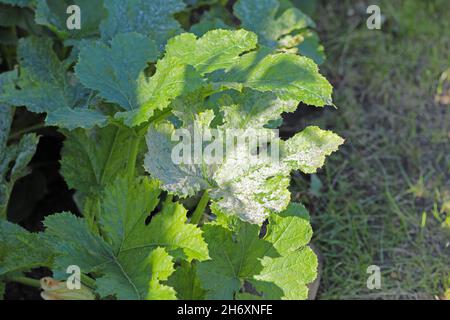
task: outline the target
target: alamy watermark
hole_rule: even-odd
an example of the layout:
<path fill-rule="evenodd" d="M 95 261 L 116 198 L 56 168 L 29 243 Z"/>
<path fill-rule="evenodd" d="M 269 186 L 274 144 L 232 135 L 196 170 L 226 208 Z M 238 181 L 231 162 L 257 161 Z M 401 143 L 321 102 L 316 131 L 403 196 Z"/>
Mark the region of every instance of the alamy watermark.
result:
<path fill-rule="evenodd" d="M 381 8 L 377 5 L 371 5 L 367 7 L 366 13 L 370 15 L 366 22 L 367 28 L 370 30 L 379 30 L 381 29 L 382 21 Z"/>
<path fill-rule="evenodd" d="M 367 268 L 367 269 L 366 273 L 371 275 L 367 278 L 367 280 L 366 284 L 368 289 L 371 290 L 377 289 L 377 290 L 381 289 L 381 269 L 378 265 L 372 265 Z"/>
<path fill-rule="evenodd" d="M 68 30 L 80 30 L 81 28 L 81 10 L 79 6 L 77 5 L 71 5 L 67 7 L 66 13 L 69 15 L 66 21 L 66 25 Z"/>
<path fill-rule="evenodd" d="M 75 265 L 71 265 L 67 268 L 66 273 L 71 275 L 66 279 L 66 285 L 69 290 L 77 290 L 81 289 L 81 270 L 79 266 Z"/>
<path fill-rule="evenodd" d="M 81 8 L 77 5 L 71 5 L 67 7 L 66 12 L 69 16 L 67 18 L 66 22 L 66 26 L 68 30 L 81 30 Z M 367 8 L 366 13 L 370 15 L 366 22 L 367 28 L 370 30 L 380 30 L 382 23 L 382 16 L 380 7 L 377 5 L 369 5 Z"/>

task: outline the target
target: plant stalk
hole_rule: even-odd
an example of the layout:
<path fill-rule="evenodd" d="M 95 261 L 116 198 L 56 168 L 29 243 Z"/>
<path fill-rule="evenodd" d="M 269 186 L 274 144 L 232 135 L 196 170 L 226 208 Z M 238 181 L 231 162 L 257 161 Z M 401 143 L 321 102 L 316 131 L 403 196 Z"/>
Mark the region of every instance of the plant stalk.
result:
<path fill-rule="evenodd" d="M 95 280 L 88 276 L 84 274 L 81 274 L 81 280 L 82 284 L 91 289 L 95 289 L 96 287 L 96 285 Z"/>
<path fill-rule="evenodd" d="M 43 123 L 40 123 L 35 125 L 16 131 L 10 135 L 9 140 L 13 140 L 18 138 L 24 134 L 32 132 L 46 127 L 47 126 Z"/>
<path fill-rule="evenodd" d="M 200 223 L 203 216 L 203 214 L 210 199 L 209 194 L 207 189 L 203 194 L 191 218 L 190 222 L 197 225 Z"/>
<path fill-rule="evenodd" d="M 135 170 L 139 148 L 140 142 L 141 137 L 139 136 L 134 139 L 133 140 L 130 148 L 131 148 L 127 165 L 127 174 L 130 179 L 133 179 L 135 174 Z"/>
<path fill-rule="evenodd" d="M 39 280 L 30 278 L 23 276 L 19 276 L 15 277 L 12 277 L 7 279 L 8 281 L 20 283 L 26 285 L 37 288 L 41 288 L 41 285 Z"/>

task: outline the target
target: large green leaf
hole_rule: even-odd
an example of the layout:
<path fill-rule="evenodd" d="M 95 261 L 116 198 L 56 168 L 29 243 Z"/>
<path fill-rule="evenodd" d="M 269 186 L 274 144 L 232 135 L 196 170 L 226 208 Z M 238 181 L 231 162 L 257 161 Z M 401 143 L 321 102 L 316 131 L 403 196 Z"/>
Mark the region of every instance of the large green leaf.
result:
<path fill-rule="evenodd" d="M 228 224 L 221 219 L 221 223 L 206 224 L 204 228 L 206 241 L 208 242 L 211 260 L 201 262 L 198 266 L 198 274 L 203 287 L 207 290 L 207 299 L 231 299 L 238 298 L 242 291 L 248 298 L 275 299 L 307 299 L 307 284 L 313 281 L 317 274 L 317 259 L 311 249 L 305 247 L 309 241 L 312 233 L 305 207 L 293 203 L 287 210 L 279 215 L 271 215 L 267 227 L 267 234 L 261 240 L 259 236 L 260 231 L 258 227 L 238 220 L 233 220 Z M 248 284 L 253 285 L 254 290 L 248 291 Z"/>
<path fill-rule="evenodd" d="M 150 78 L 140 77 L 136 91 L 138 95 L 138 109 L 119 113 L 116 117 L 124 120 L 127 125 L 131 126 L 138 125 L 148 120 L 153 114 L 155 110 L 162 110 L 178 97 L 190 94 L 208 85 L 207 79 L 202 77 L 205 74 L 219 69 L 226 70 L 236 63 L 242 53 L 252 49 L 256 46 L 256 38 L 254 34 L 244 31 L 236 31 L 216 30 L 209 32 L 202 37 L 197 39 L 193 34 L 183 34 L 173 38 L 168 42 L 166 55 L 156 63 L 156 73 Z"/>
<path fill-rule="evenodd" d="M 166 46 L 166 57 L 176 57 L 185 63 L 195 67 L 195 68 L 201 75 L 220 69 L 227 70 L 238 62 L 240 54 L 255 49 L 257 44 L 257 38 L 255 34 L 244 30 L 233 31 L 225 30 L 213 30 L 208 32 L 203 36 L 197 39 L 194 34 L 186 33 L 171 39 Z"/>
<path fill-rule="evenodd" d="M 54 270 L 59 274 L 69 265 L 78 265 L 84 273 L 100 274 L 96 281 L 97 291 L 102 297 L 115 296 L 119 299 L 160 299 L 175 298 L 175 291 L 160 282 L 167 280 L 174 270 L 172 258 L 168 253 L 191 260 L 196 259 L 204 260 L 208 258 L 208 252 L 200 231 L 196 226 L 186 224 L 186 210 L 179 204 L 166 201 L 161 210 L 147 226 L 145 222 L 158 203 L 160 191 L 156 182 L 147 178 L 141 178 L 134 181 L 124 178 L 119 178 L 109 186 L 100 202 L 101 210 L 98 217 L 103 237 L 91 233 L 87 222 L 68 213 L 56 214 L 45 219 L 46 235 L 51 238 L 57 252 Z"/>
<path fill-rule="evenodd" d="M 42 235 L 43 234 L 31 233 L 19 226 L 2 219 L 0 219 L 0 278 L 12 273 L 28 271 L 33 268 L 46 266 L 50 266 L 53 258 L 54 253 L 46 243 Z"/>
<path fill-rule="evenodd" d="M 183 129 L 193 138 L 197 129 L 208 131 L 213 121 L 224 134 L 226 129 L 241 129 L 248 134 L 256 129 L 260 130 L 258 134 L 274 135 L 262 128 L 268 123 L 279 120 L 282 113 L 294 111 L 298 102 L 319 106 L 332 104 L 331 97 L 332 87 L 325 78 L 321 76 L 316 65 L 309 59 L 292 54 L 283 53 L 273 54 L 271 50 L 264 48 L 245 54 L 244 48 L 251 51 L 255 44 L 253 35 L 245 31 L 228 31 L 223 30 L 208 33 L 198 39 L 189 34 L 183 34 L 168 42 L 166 58 L 175 58 L 191 65 L 201 74 L 207 73 L 206 86 L 196 91 L 188 90 L 174 99 L 171 105 L 173 113 L 183 122 Z M 275 141 L 284 147 L 281 161 L 273 161 L 248 152 L 246 148 L 238 148 L 235 154 L 224 154 L 224 162 L 211 165 L 207 158 L 200 157 L 191 162 L 175 163 L 171 157 L 185 147 L 172 140 L 172 134 L 180 134 L 171 123 L 164 122 L 151 125 L 147 135 L 147 145 L 149 149 L 144 164 L 145 169 L 163 182 L 163 188 L 180 196 L 191 196 L 202 189 L 209 189 L 215 205 L 222 211 L 240 216 L 244 220 L 260 224 L 270 212 L 279 212 L 287 207 L 290 197 L 287 187 L 289 183 L 289 174 L 291 170 L 303 169 L 308 173 L 322 166 L 324 157 L 337 148 L 343 141 L 332 134 L 324 136 L 325 141 L 317 142 L 311 140 L 311 145 L 300 143 Z M 223 46 L 212 39 L 213 35 L 220 36 L 227 45 Z M 239 39 L 246 39 L 247 45 L 232 45 Z M 300 159 L 304 159 L 312 165 L 310 171 Z M 202 142 L 200 146 L 203 151 L 209 148 Z M 188 149 L 193 147 L 189 139 L 182 144 L 191 144 Z M 215 110 L 219 114 L 213 115 L 209 109 Z M 202 52 L 199 57 L 192 52 Z M 292 141 L 300 141 L 300 135 Z M 294 159 L 299 159 L 294 166 Z"/>
<path fill-rule="evenodd" d="M 106 185 L 112 183 L 117 175 L 125 170 L 129 157 L 131 142 L 136 138 L 130 130 L 122 129 L 111 125 L 104 128 L 95 128 L 88 130 L 77 129 L 70 132 L 66 132 L 66 138 L 62 152 L 61 171 L 69 187 L 88 194 L 100 194 Z"/>
<path fill-rule="evenodd" d="M 143 102 L 139 108 L 129 111 L 117 113 L 116 118 L 121 119 L 127 126 L 136 126 L 147 121 L 153 116 L 155 111 L 165 109 L 170 103 L 173 100 L 179 96 L 192 92 L 198 89 L 203 85 L 203 81 L 200 76 L 193 67 L 186 64 L 176 58 L 162 58 L 156 65 L 156 72 L 150 79 L 140 78 L 140 82 L 138 90 L 139 100 Z"/>
<path fill-rule="evenodd" d="M 149 62 L 157 60 L 157 50 L 155 42 L 143 35 L 136 33 L 124 33 L 116 36 L 111 40 L 110 47 L 102 42 L 88 42 L 81 45 L 79 61 L 75 68 L 76 74 L 84 86 L 97 91 L 106 101 L 118 104 L 125 110 L 132 110 L 137 108 L 144 102 L 139 94 L 141 77 L 144 77 L 143 72 Z"/>
<path fill-rule="evenodd" d="M 280 99 L 287 100 L 294 100 L 307 104 L 321 107 L 327 105 L 332 105 L 332 87 L 326 79 L 320 74 L 317 66 L 311 59 L 293 54 L 283 53 L 271 54 L 269 50 L 263 48 L 258 51 L 249 53 L 242 56 L 238 63 L 227 72 L 217 72 L 211 77 L 212 81 L 219 85 L 237 88 L 247 87 L 258 91 L 265 92 L 270 91 L 276 94 Z"/>
<path fill-rule="evenodd" d="M 160 51 L 167 40 L 181 31 L 179 23 L 174 19 L 173 15 L 183 10 L 185 6 L 182 0 L 154 0 L 150 1 L 144 0 L 109 0 L 104 2 L 108 12 L 107 18 L 101 24 L 101 31 L 103 40 L 109 40 L 119 33 L 137 32 L 148 36 L 158 44 Z"/>
<path fill-rule="evenodd" d="M 147 226 L 142 222 L 156 206 L 160 192 L 159 185 L 155 180 L 138 179 L 139 184 L 130 183 L 127 178 L 120 178 L 105 190 L 102 202 L 102 211 L 100 215 L 100 224 L 107 234 L 111 235 L 109 238 L 115 251 L 127 251 L 138 250 L 146 247 L 163 246 L 171 252 L 182 248 L 185 258 L 190 261 L 194 259 L 203 260 L 208 257 L 208 252 L 201 236 L 201 231 L 194 225 L 185 223 L 187 211 L 180 205 L 173 203 L 165 203 L 160 213 L 153 217 L 151 223 Z"/>
<path fill-rule="evenodd" d="M 69 129 L 73 129 L 79 127 L 88 128 L 98 124 L 104 124 L 107 118 L 99 112 L 88 108 L 88 100 L 89 92 L 82 87 L 71 73 L 67 71 L 64 65 L 58 58 L 52 48 L 52 40 L 30 37 L 19 40 L 18 53 L 20 64 L 20 76 L 16 84 L 19 89 L 12 86 L 8 87 L 0 96 L 0 101 L 15 106 L 26 106 L 28 110 L 37 113 L 47 113 L 46 122 L 50 125 L 57 125 Z"/>

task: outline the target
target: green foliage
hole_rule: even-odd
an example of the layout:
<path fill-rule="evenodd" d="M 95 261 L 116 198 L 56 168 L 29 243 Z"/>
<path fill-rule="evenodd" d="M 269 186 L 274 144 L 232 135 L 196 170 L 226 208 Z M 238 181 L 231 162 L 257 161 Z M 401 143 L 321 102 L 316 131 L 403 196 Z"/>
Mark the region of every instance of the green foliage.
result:
<path fill-rule="evenodd" d="M 24 135 L 17 145 L 7 144 L 14 108 L 24 106 L 29 112 L 46 114 L 45 125 L 56 127 L 65 136 L 60 171 L 68 187 L 76 191 L 75 198 L 81 217 L 66 211 L 45 217 L 43 233 L 31 233 L 5 220 L 0 220 L 0 278 L 11 282 L 23 272 L 41 266 L 50 268 L 55 278 L 65 280 L 68 265 L 78 265 L 83 273 L 82 281 L 101 299 L 307 299 L 307 285 L 317 277 L 317 258 L 308 246 L 312 233 L 307 212 L 302 205 L 290 202 L 290 175 L 293 170 L 311 174 L 322 167 L 326 157 L 338 149 L 344 140 L 333 133 L 310 126 L 287 140 L 280 140 L 270 128 L 277 128 L 282 122 L 282 114 L 296 110 L 300 102 L 317 107 L 332 105 L 332 85 L 320 74 L 316 62 L 290 49 L 301 44 L 296 37 L 286 44 L 286 37 L 312 32 L 313 21 L 289 1 L 238 1 L 231 11 L 224 1 L 139 0 L 76 1 L 37 0 L 17 3 L 35 11 L 35 21 L 42 29 L 20 39 L 17 48 L 17 69 L 0 75 L 0 197 L 0 208 L 5 208 L 13 183 L 23 175 L 38 142 L 35 135 Z M 274 145 L 266 146 L 269 152 L 279 145 L 280 159 L 258 155 L 258 144 L 251 154 L 239 143 L 234 153 L 225 153 L 221 164 L 209 164 L 205 151 L 197 165 L 175 164 L 170 156 L 175 145 L 171 138 L 175 129 L 226 132 L 231 129 L 269 136 Z M 80 6 L 84 23 L 82 30 L 66 30 L 67 7 L 70 3 Z M 204 195 L 193 215 L 181 203 L 203 191 Z M 16 30 L 20 25 L 9 21 L 3 26 Z M 22 14 L 22 8 L 9 6 L 9 10 Z M 233 24 L 236 16 L 241 20 L 240 28 Z M 318 44 L 317 39 L 311 36 L 311 44 Z M 190 17 L 200 21 L 192 26 Z"/>
<path fill-rule="evenodd" d="M 2 219 L 0 221 L 0 260 L 1 264 L 0 269 L 0 278 L 12 274 L 22 271 L 28 271 L 33 268 L 41 266 L 50 266 L 53 257 L 53 253 L 51 249 L 47 244 L 42 234 L 31 233 L 19 226 Z"/>
<path fill-rule="evenodd" d="M 144 223 L 150 213 L 155 209 L 159 201 L 160 192 L 157 181 L 146 178 L 140 178 L 133 181 L 120 177 L 107 187 L 100 201 L 100 209 L 97 214 L 102 236 L 92 233 L 87 222 L 68 213 L 52 215 L 45 220 L 46 234 L 50 239 L 58 256 L 55 261 L 54 270 L 63 274 L 68 265 L 77 265 L 86 273 L 102 274 L 96 281 L 97 291 L 101 297 L 113 295 L 120 299 L 163 298 L 174 297 L 174 292 L 159 282 L 167 280 L 174 270 L 171 254 L 189 261 L 193 259 L 203 260 L 208 258 L 208 251 L 199 229 L 193 225 L 186 224 L 186 210 L 179 204 L 166 201 L 161 211 L 152 220 L 148 226 Z"/>
<path fill-rule="evenodd" d="M 269 46 L 277 47 L 277 40 L 295 30 L 314 26 L 314 22 L 307 16 L 295 7 L 291 7 L 279 14 L 279 0 L 239 0 L 234 6 L 234 12 L 241 22 L 241 26 L 248 30 L 254 30 L 260 38 L 260 42 Z"/>
<path fill-rule="evenodd" d="M 106 119 L 100 112 L 88 108 L 89 91 L 82 87 L 78 80 L 74 77 L 73 73 L 67 71 L 65 66 L 58 58 L 52 48 L 52 43 L 50 39 L 30 38 L 21 39 L 18 48 L 18 56 L 20 63 L 20 75 L 14 86 L 10 84 L 0 96 L 0 102 L 17 106 L 25 105 L 31 111 L 37 113 L 46 113 L 48 125 L 55 125 L 70 129 L 79 128 L 90 128 L 96 125 L 104 123 Z"/>
<path fill-rule="evenodd" d="M 147 65 L 147 61 L 155 61 L 157 57 L 157 51 L 155 42 L 140 34 L 136 33 L 125 33 L 118 35 L 112 39 L 110 47 L 102 42 L 87 43 L 82 46 L 79 57 L 79 61 L 75 69 L 77 75 L 85 87 L 98 91 L 100 96 L 110 103 L 116 103 L 126 110 L 132 110 L 138 108 L 143 102 L 140 101 L 139 92 L 143 91 L 144 79 L 143 71 Z"/>
<path fill-rule="evenodd" d="M 34 1 L 32 0 L 1 0 L 0 3 L 3 3 L 15 6 L 23 7 L 28 6 Z"/>
<path fill-rule="evenodd" d="M 299 54 L 311 58 L 318 64 L 322 64 L 325 59 L 324 49 L 320 42 L 317 33 L 314 31 L 315 25 L 314 21 L 306 14 L 312 14 L 314 11 L 314 1 L 266 0 L 237 0 L 233 7 L 233 11 L 231 14 L 225 9 L 224 4 L 215 4 L 211 6 L 210 10 L 205 12 L 201 17 L 199 22 L 191 27 L 191 31 L 198 35 L 202 35 L 209 30 L 218 28 L 225 29 L 233 28 L 234 21 L 234 17 L 240 21 L 239 27 L 254 32 L 258 35 L 259 42 L 275 50 L 285 51 Z"/>
<path fill-rule="evenodd" d="M 130 151 L 130 144 L 135 137 L 132 133 L 126 130 L 111 125 L 104 128 L 94 128 L 90 130 L 77 129 L 66 133 L 66 140 L 62 151 L 61 172 L 65 179 L 69 187 L 87 194 L 100 194 L 106 185 L 111 184 L 115 179 L 118 174 L 125 171 Z"/>
<path fill-rule="evenodd" d="M 201 262 L 198 267 L 199 277 L 207 291 L 207 299 L 232 299 L 246 292 L 244 282 L 252 285 L 254 289 L 249 292 L 258 296 L 252 298 L 271 299 L 307 299 L 307 284 L 316 278 L 317 259 L 311 249 L 304 247 L 310 240 L 312 233 L 306 209 L 302 206 L 297 204 L 291 204 L 287 210 L 279 214 L 270 217 L 266 235 L 261 240 L 258 236 L 260 232 L 258 226 L 235 220 L 224 220 L 229 223 L 212 223 L 204 225 L 205 233 L 205 238 L 209 245 L 209 249 L 212 260 Z"/>
<path fill-rule="evenodd" d="M 249 53 L 241 57 L 234 67 L 230 69 L 227 73 L 218 73 L 213 76 L 214 81 L 219 84 L 240 89 L 247 87 L 263 92 L 270 91 L 276 93 L 279 98 L 283 100 L 293 100 L 320 107 L 332 104 L 331 95 L 332 91 L 332 87 L 324 77 L 320 75 L 316 64 L 311 60 L 307 58 L 292 54 L 282 53 L 277 53 L 273 54 L 264 48 L 259 51 Z"/>
<path fill-rule="evenodd" d="M 177 299 L 184 300 L 201 300 L 205 298 L 205 292 L 198 277 L 196 264 L 193 263 L 189 264 L 182 262 L 180 266 L 173 274 L 169 279 L 168 284 L 174 288 L 176 292 Z"/>
<path fill-rule="evenodd" d="M 111 40 L 116 34 L 131 32 L 137 32 L 148 36 L 156 42 L 159 46 L 163 46 L 169 38 L 181 32 L 181 26 L 173 17 L 174 14 L 183 10 L 185 6 L 182 0 L 155 0 L 151 1 L 141 0 L 109 0 L 104 2 L 105 7 L 107 8 L 108 14 L 107 18 L 101 22 L 100 30 L 101 28 L 102 39 L 107 40 Z"/>
<path fill-rule="evenodd" d="M 22 177 L 28 174 L 28 170 L 27 166 L 34 154 L 39 140 L 37 136 L 33 134 L 24 135 L 17 144 L 8 145 L 8 140 L 13 117 L 13 109 L 6 105 L 0 104 L 0 219 L 6 217 L 6 213 L 8 202 L 14 183 Z M 12 71 L 0 75 L 0 95 L 4 90 L 16 77 L 16 72 Z"/>

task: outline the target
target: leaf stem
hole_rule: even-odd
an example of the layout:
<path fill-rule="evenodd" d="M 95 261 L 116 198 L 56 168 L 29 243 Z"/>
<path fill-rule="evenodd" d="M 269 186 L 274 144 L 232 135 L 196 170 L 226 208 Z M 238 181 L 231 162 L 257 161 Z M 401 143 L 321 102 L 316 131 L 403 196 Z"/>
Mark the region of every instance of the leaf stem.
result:
<path fill-rule="evenodd" d="M 82 273 L 81 276 L 81 281 L 85 286 L 91 288 L 89 289 L 94 289 L 96 288 L 96 284 L 94 279 Z"/>
<path fill-rule="evenodd" d="M 39 280 L 30 278 L 23 276 L 17 276 L 15 277 L 7 278 L 7 281 L 15 282 L 19 283 L 33 287 L 37 288 L 41 288 L 41 285 Z"/>
<path fill-rule="evenodd" d="M 134 138 L 132 142 L 128 161 L 127 166 L 127 174 L 130 179 L 134 178 L 136 164 L 138 152 L 139 150 L 140 141 L 141 137 L 139 136 L 135 138 Z"/>
<path fill-rule="evenodd" d="M 22 135 L 26 133 L 28 133 L 46 127 L 45 123 L 40 123 L 35 125 L 34 125 L 17 131 L 11 134 L 9 138 L 9 140 L 13 140 L 18 138 Z"/>
<path fill-rule="evenodd" d="M 173 194 L 168 194 L 165 200 L 164 199 L 164 204 L 168 204 L 172 203 L 173 199 Z"/>
<path fill-rule="evenodd" d="M 203 194 L 192 216 L 190 221 L 192 224 L 196 224 L 196 225 L 200 223 L 203 216 L 203 214 L 210 199 L 209 194 L 207 189 Z"/>

